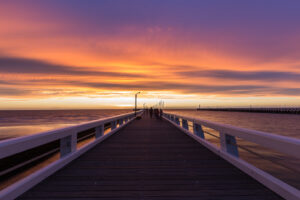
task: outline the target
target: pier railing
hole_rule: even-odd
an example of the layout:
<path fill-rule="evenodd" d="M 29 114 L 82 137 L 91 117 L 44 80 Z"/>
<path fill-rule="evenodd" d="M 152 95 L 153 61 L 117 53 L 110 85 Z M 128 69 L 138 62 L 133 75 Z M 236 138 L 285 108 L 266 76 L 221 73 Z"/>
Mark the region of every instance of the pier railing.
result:
<path fill-rule="evenodd" d="M 243 160 L 239 156 L 239 151 L 236 138 L 240 138 L 247 141 L 252 142 L 270 149 L 300 159 L 300 140 L 298 139 L 282 136 L 269 133 L 246 129 L 232 126 L 189 117 L 170 113 L 164 113 L 163 117 L 177 127 L 206 147 L 212 151 L 237 167 L 286 199 L 300 199 L 300 191 L 266 172 Z M 207 127 L 216 131 L 219 133 L 219 139 L 220 147 L 217 146 L 205 139 L 205 134 L 204 127 Z"/>
<path fill-rule="evenodd" d="M 51 163 L 20 180 L 1 190 L 0 193 L 0 199 L 13 199 L 15 198 L 55 172 L 93 147 L 123 127 L 135 118 L 135 113 L 128 113 L 130 114 L 125 114 L 101 119 L 77 125 L 59 129 L 53 130 L 38 134 L 0 141 L 0 176 L 4 176 L 17 170 L 50 154 L 56 152 L 60 154 L 59 159 Z M 79 147 L 80 141 L 94 136 L 94 140 Z M 141 115 L 143 111 L 138 111 L 137 115 Z M 44 152 L 46 148 L 51 150 Z M 30 159 L 25 159 L 29 155 Z M 43 154 L 39 153 L 40 150 Z"/>

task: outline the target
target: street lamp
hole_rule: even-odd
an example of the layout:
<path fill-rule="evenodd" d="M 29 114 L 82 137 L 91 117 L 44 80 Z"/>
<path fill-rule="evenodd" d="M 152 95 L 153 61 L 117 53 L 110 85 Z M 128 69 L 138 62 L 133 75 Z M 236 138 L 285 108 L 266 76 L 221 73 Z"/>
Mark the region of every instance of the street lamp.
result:
<path fill-rule="evenodd" d="M 136 117 L 137 104 L 137 95 L 141 93 L 139 92 L 138 91 L 135 95 L 135 115 Z"/>

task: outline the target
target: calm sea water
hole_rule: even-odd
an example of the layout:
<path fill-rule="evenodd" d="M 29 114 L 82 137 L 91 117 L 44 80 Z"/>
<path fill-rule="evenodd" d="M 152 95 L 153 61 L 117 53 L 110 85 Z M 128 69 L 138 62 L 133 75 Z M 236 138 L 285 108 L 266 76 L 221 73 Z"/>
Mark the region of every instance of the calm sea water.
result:
<path fill-rule="evenodd" d="M 49 130 L 68 126 L 86 122 L 88 121 L 95 120 L 111 116 L 132 112 L 132 110 L 23 110 L 21 111 L 0 111 L 0 140 L 28 135 L 34 134 Z"/>
<path fill-rule="evenodd" d="M 255 113 L 241 112 L 216 111 L 208 111 L 186 110 L 170 110 L 165 112 L 175 113 L 182 115 L 194 117 L 224 124 L 227 124 L 245 128 L 267 132 L 291 137 L 300 138 L 300 115 L 292 114 Z"/>
<path fill-rule="evenodd" d="M 34 134 L 53 129 L 81 123 L 106 117 L 131 112 L 131 110 L 47 110 L 39 111 L 35 110 L 33 111 L 0 111 L 0 140 Z M 287 136 L 300 139 L 300 115 L 286 114 L 255 113 L 237 112 L 206 111 L 186 110 L 169 110 L 165 112 L 176 113 L 182 115 L 199 118 L 211 121 L 267 132 L 275 134 Z M 245 160 L 296 187 L 300 189 L 300 160 L 289 157 L 249 142 L 238 139 L 238 145 L 244 148 L 239 148 L 240 157 Z M 206 135 L 206 139 L 218 146 L 219 146 L 219 139 L 210 135 Z M 217 132 L 208 129 L 206 130 L 217 136 Z"/>

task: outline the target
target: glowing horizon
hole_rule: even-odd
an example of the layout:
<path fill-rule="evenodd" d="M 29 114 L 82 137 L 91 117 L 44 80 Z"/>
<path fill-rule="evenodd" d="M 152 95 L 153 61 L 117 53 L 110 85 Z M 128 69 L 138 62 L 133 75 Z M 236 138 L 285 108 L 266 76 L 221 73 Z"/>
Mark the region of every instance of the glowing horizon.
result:
<path fill-rule="evenodd" d="M 139 98 L 139 106 L 145 104 L 152 106 L 162 99 L 168 108 L 195 108 L 200 104 L 204 106 L 300 106 L 300 12 L 300 3 L 295 1 L 230 1 L 226 2 L 214 1 L 189 1 L 173 0 L 161 2 L 157 0 L 149 1 L 61 1 L 56 0 L 42 1 L 27 0 L 29 1 L 9 1 L 0 3 L 0 109 L 57 109 L 130 108 L 134 103 L 134 92 L 143 91 Z"/>

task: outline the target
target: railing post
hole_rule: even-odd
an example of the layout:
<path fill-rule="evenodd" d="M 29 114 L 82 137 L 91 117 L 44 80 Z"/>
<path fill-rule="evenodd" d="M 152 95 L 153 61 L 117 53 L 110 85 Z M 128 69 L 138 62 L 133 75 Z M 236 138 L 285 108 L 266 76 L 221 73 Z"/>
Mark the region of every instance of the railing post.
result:
<path fill-rule="evenodd" d="M 104 135 L 104 124 L 100 124 L 102 125 L 96 127 L 95 132 L 95 137 L 98 138 Z"/>
<path fill-rule="evenodd" d="M 175 117 L 175 123 L 180 126 L 180 122 L 178 117 Z"/>
<path fill-rule="evenodd" d="M 200 138 L 205 139 L 204 130 L 203 132 L 202 126 L 194 122 L 193 121 L 193 126 L 194 134 L 195 134 L 200 137 Z"/>
<path fill-rule="evenodd" d="M 63 157 L 75 151 L 76 151 L 77 139 L 77 134 L 76 132 L 72 134 L 60 139 L 60 157 Z"/>
<path fill-rule="evenodd" d="M 174 122 L 174 115 L 171 115 L 170 118 L 170 120 Z"/>
<path fill-rule="evenodd" d="M 114 130 L 116 127 L 116 121 L 112 121 L 111 124 L 111 130 Z"/>
<path fill-rule="evenodd" d="M 123 118 L 119 120 L 119 124 L 120 126 L 123 125 Z"/>
<path fill-rule="evenodd" d="M 224 133 L 220 133 L 220 140 L 221 146 L 221 150 L 225 151 L 232 155 L 236 157 L 239 157 L 238 149 L 235 137 Z"/>
<path fill-rule="evenodd" d="M 182 118 L 182 127 L 187 130 L 189 130 L 188 123 L 188 121 L 187 120 Z"/>

